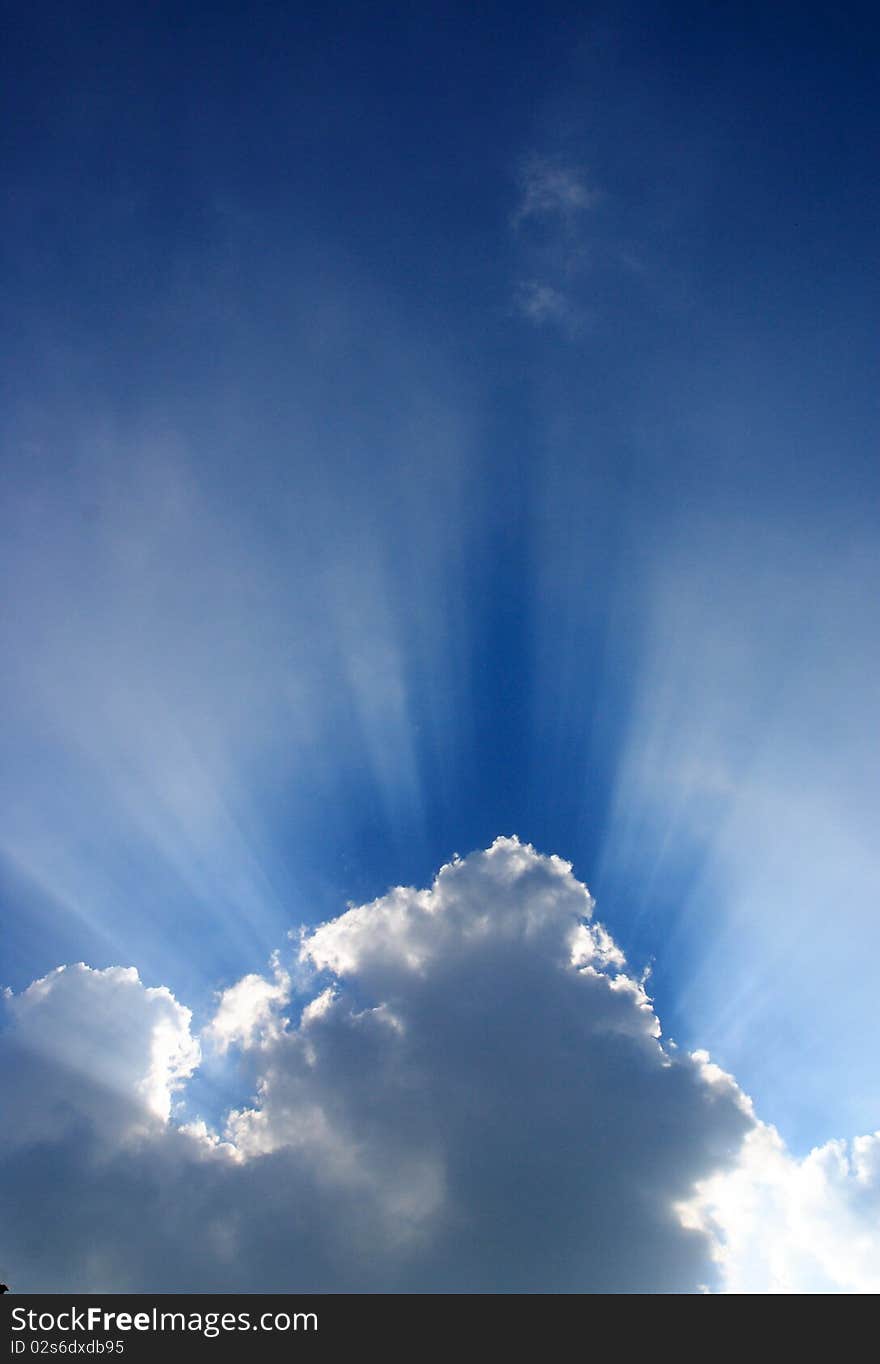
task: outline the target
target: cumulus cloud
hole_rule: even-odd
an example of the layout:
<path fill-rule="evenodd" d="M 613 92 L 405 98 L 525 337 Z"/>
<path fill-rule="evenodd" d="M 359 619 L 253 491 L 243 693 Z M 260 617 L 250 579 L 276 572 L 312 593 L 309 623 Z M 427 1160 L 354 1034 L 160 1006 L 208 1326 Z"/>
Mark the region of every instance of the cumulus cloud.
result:
<path fill-rule="evenodd" d="M 713 1258 L 719 1268 L 723 1290 L 736 1293 L 851 1292 L 880 1292 L 880 1133 L 824 1143 L 801 1160 L 792 1157 L 774 1126 L 757 1121 L 749 1132 L 734 1168 L 699 1182 L 694 1198 L 680 1209 L 686 1224 L 711 1235 Z"/>
<path fill-rule="evenodd" d="M 82 963 L 57 969 L 6 1001 L 10 1028 L 3 1040 L 5 1073 L 18 1072 L 14 1106 L 15 1122 L 6 1127 L 13 1140 L 51 1138 L 61 1124 L 75 1116 L 86 1120 L 96 1114 L 96 1093 L 106 1096 L 100 1107 L 100 1123 L 114 1133 L 155 1120 L 169 1121 L 174 1095 L 200 1063 L 199 1041 L 191 1035 L 191 1013 L 164 987 L 144 987 L 134 967 L 93 970 Z M 43 1085 L 34 1076 L 51 1077 Z"/>
<path fill-rule="evenodd" d="M 400 888 L 297 936 L 289 965 L 276 956 L 266 977 L 249 975 L 221 995 L 205 1036 L 251 1087 L 238 1107 L 219 1115 L 178 1112 L 174 1096 L 199 1062 L 189 1012 L 165 990 L 146 988 L 131 969 L 64 968 L 9 1000 L 3 1062 L 17 1082 L 6 1094 L 6 1127 L 20 1133 L 1 1158 L 7 1215 L 0 1242 L 4 1276 L 20 1290 L 681 1291 L 740 1285 L 737 1267 L 751 1251 L 740 1189 L 771 1182 L 781 1224 L 794 1204 L 777 1173 L 797 1166 L 771 1139 L 734 1082 L 701 1054 L 687 1056 L 664 1044 L 652 1002 L 606 930 L 594 920 L 592 899 L 566 862 L 504 837 L 485 851 L 447 864 L 428 889 Z M 804 1178 L 857 1220 L 877 1193 L 877 1149 L 870 1142 L 814 1161 Z"/>
<path fill-rule="evenodd" d="M 284 969 L 277 951 L 271 959 L 272 979 L 251 972 L 220 994 L 216 1013 L 206 1031 L 207 1036 L 222 1055 L 234 1044 L 247 1048 L 259 1043 L 265 1045 L 283 1030 L 288 1021 L 279 1011 L 290 999 L 291 981 L 289 973 Z"/>

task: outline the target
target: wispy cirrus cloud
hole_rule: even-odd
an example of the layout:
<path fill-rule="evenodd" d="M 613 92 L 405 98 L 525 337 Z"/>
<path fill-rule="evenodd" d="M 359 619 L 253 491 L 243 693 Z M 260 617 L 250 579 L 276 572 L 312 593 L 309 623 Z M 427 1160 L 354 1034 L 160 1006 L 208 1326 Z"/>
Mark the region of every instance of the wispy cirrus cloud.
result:
<path fill-rule="evenodd" d="M 581 330 L 586 320 L 586 313 L 575 287 L 590 261 L 590 219 L 602 201 L 604 193 L 591 183 L 585 170 L 558 157 L 533 154 L 523 160 L 517 178 L 518 198 L 510 220 L 522 275 L 514 289 L 514 307 L 519 314 L 539 326 L 554 324 L 572 335 Z"/>
<path fill-rule="evenodd" d="M 596 207 L 603 197 L 601 191 L 589 184 L 584 169 L 555 158 L 532 154 L 524 160 L 518 178 L 520 197 L 513 215 L 513 224 L 517 227 L 528 221 L 546 222 L 553 219 L 570 227 L 581 221 L 586 212 Z"/>
<path fill-rule="evenodd" d="M 565 293 L 549 284 L 534 280 L 526 280 L 518 286 L 515 297 L 516 308 L 521 315 L 537 325 L 556 324 L 564 328 L 576 329 L 580 325 L 581 319 L 580 313 Z"/>

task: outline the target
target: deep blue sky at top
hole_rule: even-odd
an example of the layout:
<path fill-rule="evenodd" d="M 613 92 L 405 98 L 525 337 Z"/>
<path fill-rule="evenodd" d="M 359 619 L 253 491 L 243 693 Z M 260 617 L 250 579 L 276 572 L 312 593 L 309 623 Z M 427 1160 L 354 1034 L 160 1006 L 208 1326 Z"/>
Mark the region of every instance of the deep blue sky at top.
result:
<path fill-rule="evenodd" d="M 16 988 L 63 960 L 133 963 L 198 1007 L 243 971 L 259 969 L 287 930 L 402 882 L 424 884 L 442 861 L 511 831 L 572 860 L 637 966 L 653 960 L 659 1015 L 683 1043 L 707 1042 L 798 1140 L 877 1117 L 866 1029 L 877 969 L 851 965 L 877 958 L 875 820 L 877 602 L 878 28 L 870 7 L 701 5 L 50 5 L 6 6 L 3 98 L 3 567 L 7 580 L 3 803 L 4 980 Z M 523 212 L 528 183 L 551 168 L 591 196 L 576 212 Z M 543 314 L 526 306 L 544 284 L 555 301 Z"/>

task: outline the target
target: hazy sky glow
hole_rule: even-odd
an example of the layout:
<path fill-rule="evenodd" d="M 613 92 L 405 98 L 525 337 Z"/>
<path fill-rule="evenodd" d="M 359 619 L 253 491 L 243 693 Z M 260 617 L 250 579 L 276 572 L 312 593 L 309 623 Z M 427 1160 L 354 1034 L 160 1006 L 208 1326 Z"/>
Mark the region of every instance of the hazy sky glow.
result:
<path fill-rule="evenodd" d="M 880 27 L 869 8 L 609 6 L 83 6 L 34 3 L 12 19 L 3 83 L 5 211 L 0 529 L 0 887 L 6 1059 L 21 1088 L 6 1117 L 19 1133 L 0 1180 L 41 1204 L 52 1183 L 38 1152 L 51 1140 L 54 1166 L 146 1203 L 191 1191 L 177 1228 L 150 1224 L 128 1261 L 113 1217 L 66 1239 L 42 1260 L 12 1218 L 1 1234 L 2 1276 L 35 1287 L 160 1287 L 166 1270 L 203 1289 L 228 1287 L 230 1257 L 247 1246 L 257 1287 L 398 1287 L 554 1289 L 876 1288 L 880 1103 L 874 1019 L 880 988 L 880 690 L 877 84 Z M 589 914 L 588 886 L 609 937 L 583 922 L 592 956 L 573 960 L 570 937 Z M 651 1147 L 602 1141 L 635 1116 L 656 1137 Z M 267 1189 L 280 1170 L 300 1200 L 269 1211 Z M 205 1228 L 202 1261 L 184 1244 L 187 1219 Z M 56 1128 L 44 1090 L 80 1117 Z M 543 1188 L 541 1214 L 515 1188 Z"/>

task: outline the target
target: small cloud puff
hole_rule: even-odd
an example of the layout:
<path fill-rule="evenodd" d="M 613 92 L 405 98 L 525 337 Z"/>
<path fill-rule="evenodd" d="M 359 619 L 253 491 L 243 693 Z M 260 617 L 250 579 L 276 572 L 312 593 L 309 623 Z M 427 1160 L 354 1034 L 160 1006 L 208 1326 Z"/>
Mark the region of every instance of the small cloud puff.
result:
<path fill-rule="evenodd" d="M 514 226 L 530 219 L 560 218 L 567 221 L 593 207 L 602 200 L 601 192 L 587 184 L 584 172 L 580 169 L 555 158 L 533 155 L 526 158 L 522 164 L 519 176 L 520 198 L 513 216 Z"/>
<path fill-rule="evenodd" d="M 246 1049 L 259 1045 L 266 1045 L 284 1029 L 288 1022 L 279 1012 L 289 1002 L 292 985 L 289 973 L 282 966 L 277 951 L 271 958 L 272 980 L 257 974 L 249 974 L 220 994 L 216 1013 L 203 1034 L 222 1055 L 233 1045 Z"/>
<path fill-rule="evenodd" d="M 604 196 L 589 184 L 583 171 L 559 159 L 534 155 L 523 161 L 518 178 L 519 197 L 511 218 L 522 275 L 514 287 L 514 307 L 519 314 L 538 326 L 555 325 L 573 337 L 582 330 L 586 314 L 573 289 L 576 278 L 584 269 L 588 252 L 587 220 Z"/>
<path fill-rule="evenodd" d="M 521 315 L 537 325 L 551 323 L 570 331 L 579 330 L 583 320 L 579 312 L 565 292 L 558 288 L 541 280 L 530 279 L 520 283 L 516 291 L 515 302 L 516 309 Z"/>

